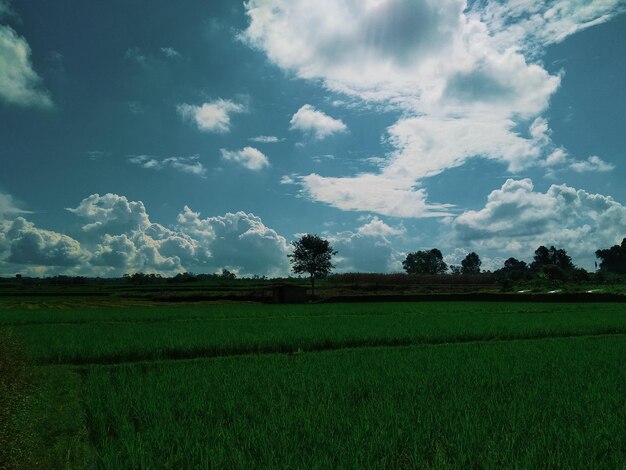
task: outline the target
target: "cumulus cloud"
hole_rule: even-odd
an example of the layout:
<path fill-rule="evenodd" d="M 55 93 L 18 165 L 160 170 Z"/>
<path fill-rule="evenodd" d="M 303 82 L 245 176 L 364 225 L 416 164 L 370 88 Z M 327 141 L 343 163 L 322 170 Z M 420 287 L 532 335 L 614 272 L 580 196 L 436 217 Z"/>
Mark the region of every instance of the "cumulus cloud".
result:
<path fill-rule="evenodd" d="M 614 170 L 615 166 L 602 160 L 599 156 L 591 156 L 585 161 L 574 162 L 570 166 L 570 168 L 579 173 L 590 172 L 606 172 Z"/>
<path fill-rule="evenodd" d="M 199 156 L 197 155 L 186 157 L 169 157 L 164 159 L 160 159 L 156 157 L 145 155 L 132 155 L 128 157 L 128 162 L 138 165 L 143 168 L 157 170 L 171 169 L 190 174 L 202 177 L 205 177 L 207 170 L 205 166 L 199 161 Z"/>
<path fill-rule="evenodd" d="M 200 131 L 206 132 L 223 133 L 229 132 L 231 127 L 231 115 L 237 113 L 242 113 L 247 111 L 245 106 L 229 100 L 220 99 L 205 103 L 199 106 L 187 104 L 186 103 L 178 105 L 177 110 L 182 117 L 195 123 Z"/>
<path fill-rule="evenodd" d="M 157 272 L 169 275 L 185 270 L 184 265 L 192 262 L 197 265 L 203 264 L 204 259 L 196 259 L 196 242 L 183 234 L 179 234 L 157 224 L 152 224 L 144 230 L 137 230 L 119 235 L 105 235 L 94 251 L 92 262 L 94 266 L 104 267 L 109 273 L 119 274 L 129 272 Z"/>
<path fill-rule="evenodd" d="M 21 106 L 30 106 L 44 108 L 51 108 L 53 104 L 48 92 L 43 88 L 41 77 L 34 71 L 31 59 L 31 49 L 26 39 L 20 36 L 9 25 L 0 25 L 0 99 L 10 104 Z M 7 13 L 8 4 L 4 4 Z"/>
<path fill-rule="evenodd" d="M 124 196 L 108 193 L 104 195 L 94 194 L 82 200 L 78 206 L 67 210 L 86 220 L 81 232 L 74 238 L 64 234 L 39 228 L 21 216 L 26 212 L 18 207 L 10 196 L 0 197 L 0 274 L 18 272 L 35 275 L 66 274 L 96 276 L 120 276 L 126 273 L 143 272 L 170 275 L 185 271 L 213 273 L 227 268 L 241 275 L 254 275 L 283 276 L 289 273 L 288 255 L 290 248 L 285 238 L 263 223 L 261 218 L 251 213 L 239 212 L 204 218 L 186 206 L 170 227 L 151 221 L 143 202 L 130 200 Z"/>
<path fill-rule="evenodd" d="M 34 224 L 21 217 L 17 217 L 11 224 L 5 234 L 5 242 L 8 246 L 8 262 L 21 265 L 61 266 L 66 267 L 75 266 L 88 259 L 89 255 L 81 246 L 79 242 L 68 236 L 51 231 L 37 228 Z"/>
<path fill-rule="evenodd" d="M 546 46 L 582 29 L 606 20 L 625 9 L 618 0 L 603 2 L 541 2 L 537 0 L 509 2 L 473 2 L 468 6 L 464 0 L 423 1 L 407 0 L 336 1 L 322 0 L 314 4 L 307 0 L 252 0 L 245 4 L 250 23 L 242 37 L 250 45 L 264 52 L 273 63 L 303 79 L 321 81 L 327 89 L 371 105 L 402 111 L 402 117 L 387 129 L 388 141 L 393 147 L 382 162 L 378 173 L 361 173 L 343 178 L 332 178 L 314 174 L 300 178 L 304 193 L 314 200 L 324 202 L 344 210 L 368 210 L 370 189 L 380 185 L 373 211 L 385 215 L 420 217 L 446 214 L 445 204 L 431 205 L 419 186 L 422 179 L 461 165 L 471 158 L 484 158 L 501 162 L 513 173 L 529 167 L 563 165 L 567 151 L 554 148 L 546 120 L 541 117 L 560 84 L 561 74 L 549 74 L 538 59 Z M 398 209 L 407 200 L 416 204 L 414 209 Z"/>
<path fill-rule="evenodd" d="M 375 217 L 353 231 L 340 232 L 336 234 L 328 234 L 326 237 L 338 253 L 334 261 L 339 272 L 381 272 L 398 271 L 402 254 L 394 248 L 394 243 L 398 242 L 398 238 L 406 233 L 404 227 L 395 227 L 388 225 L 379 218 Z"/>
<path fill-rule="evenodd" d="M 284 237 L 265 225 L 259 216 L 244 212 L 230 213 L 220 216 L 202 218 L 199 214 L 186 207 L 178 216 L 174 224 L 169 228 L 150 220 L 142 201 L 129 201 L 125 196 L 109 193 L 102 196 L 94 194 L 86 198 L 75 208 L 67 209 L 87 222 L 76 239 L 61 233 L 39 228 L 22 217 L 12 198 L 4 198 L 9 203 L 0 218 L 0 273 L 19 272 L 41 275 L 65 273 L 95 276 L 120 276 L 125 273 L 138 272 L 159 273 L 169 276 L 182 271 L 202 272 L 217 272 L 226 267 L 242 275 L 286 275 L 289 269 L 287 255 L 289 247 Z"/>
<path fill-rule="evenodd" d="M 253 214 L 244 212 L 228 213 L 223 216 L 202 218 L 199 214 L 186 207 L 178 217 L 178 229 L 193 238 L 204 241 L 210 249 L 211 257 L 208 262 L 215 270 L 224 266 L 243 274 L 285 275 L 288 271 L 288 262 L 287 255 L 289 248 L 285 238 L 272 229 L 264 225 L 261 219 Z"/>
<path fill-rule="evenodd" d="M 222 158 L 225 160 L 235 162 L 250 170 L 258 171 L 269 165 L 269 159 L 259 150 L 252 147 L 245 147 L 241 150 L 235 151 L 229 151 L 225 149 L 220 150 Z"/>
<path fill-rule="evenodd" d="M 312 105 L 305 104 L 293 115 L 290 121 L 290 130 L 298 130 L 319 140 L 323 139 L 337 133 L 347 132 L 348 128 L 341 120 L 332 118 L 324 113 L 315 109 Z"/>
<path fill-rule="evenodd" d="M 89 221 L 82 228 L 85 233 L 98 235 L 111 234 L 121 234 L 144 229 L 151 225 L 150 221 L 143 202 L 139 201 L 129 201 L 125 196 L 109 193 L 102 196 L 96 193 L 82 200 L 80 204 L 75 208 L 68 208 L 67 210 Z"/>
<path fill-rule="evenodd" d="M 406 231 L 404 227 L 395 227 L 388 225 L 383 221 L 377 217 L 373 217 L 371 220 L 357 229 L 357 233 L 364 236 L 368 236 L 384 238 L 403 235 Z"/>
<path fill-rule="evenodd" d="M 564 185 L 553 185 L 544 193 L 535 191 L 533 183 L 530 179 L 513 180 L 509 179 L 498 189 L 489 194 L 486 205 L 482 209 L 467 211 L 457 217 L 452 223 L 457 241 L 497 252 L 529 257 L 539 245 L 553 245 L 565 248 L 584 262 L 590 267 L 594 252 L 601 246 L 611 246 L 626 235 L 626 207 L 619 203 L 609 196 L 594 194 Z"/>

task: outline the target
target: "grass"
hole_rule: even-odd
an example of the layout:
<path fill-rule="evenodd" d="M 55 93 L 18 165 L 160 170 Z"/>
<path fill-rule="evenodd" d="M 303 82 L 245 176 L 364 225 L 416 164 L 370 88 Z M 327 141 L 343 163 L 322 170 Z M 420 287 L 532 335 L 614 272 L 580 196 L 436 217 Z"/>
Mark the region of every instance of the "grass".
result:
<path fill-rule="evenodd" d="M 43 368 L 30 366 L 24 345 L 16 336 L 5 331 L 0 331 L 0 469 L 67 468 L 80 468 L 85 461 L 87 451 L 83 409 L 79 399 L 80 389 L 80 379 L 78 375 L 67 368 L 51 367 Z"/>
<path fill-rule="evenodd" d="M 13 396 L 0 387 L 0 401 L 19 404 L 0 408 L 0 452 L 12 449 L 11 465 L 0 463 L 0 468 L 60 468 L 353 467 L 433 468 L 512 467 L 619 468 L 626 459 L 626 408 L 623 401 L 626 394 L 626 304 L 556 304 L 460 302 L 296 305 L 288 306 L 233 303 L 166 305 L 120 301 L 44 299 L 0 303 L 0 383 L 19 383 Z"/>
<path fill-rule="evenodd" d="M 77 364 L 128 362 L 146 360 L 179 359 L 258 353 L 279 353 L 333 349 L 363 346 L 394 346 L 427 343 L 433 344 L 447 342 L 622 333 L 626 332 L 625 304 L 563 304 L 559 305 L 500 303 L 436 303 L 344 304 L 306 306 L 272 306 L 228 304 L 126 309 L 61 309 L 56 314 L 45 310 L 11 311 L 3 319 L 27 342 L 33 360 L 38 363 Z"/>
<path fill-rule="evenodd" d="M 292 356 L 276 355 L 228 358 L 180 363 L 88 368 L 85 397 L 92 444 L 98 450 L 97 459 L 99 467 L 223 468 L 279 467 L 286 468 L 422 468 L 496 468 L 516 466 L 520 468 L 619 468 L 625 460 L 624 443 L 626 416 L 623 401 L 626 345 L 623 338 L 575 338 L 567 339 L 338 351 Z"/>

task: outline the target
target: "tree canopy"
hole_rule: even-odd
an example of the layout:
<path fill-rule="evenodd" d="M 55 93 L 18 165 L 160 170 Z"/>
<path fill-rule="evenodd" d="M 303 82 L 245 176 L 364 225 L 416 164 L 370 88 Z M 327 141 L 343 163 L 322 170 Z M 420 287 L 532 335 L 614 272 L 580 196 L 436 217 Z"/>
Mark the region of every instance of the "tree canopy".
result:
<path fill-rule="evenodd" d="M 420 251 L 408 254 L 402 264 L 405 271 L 409 274 L 442 274 L 446 272 L 448 268 L 446 263 L 443 261 L 443 257 L 441 251 L 435 248 L 430 250 Z"/>
<path fill-rule="evenodd" d="M 555 266 L 564 270 L 573 269 L 574 267 L 571 258 L 564 249 L 556 249 L 553 245 L 549 249 L 544 246 L 539 246 L 535 252 L 533 261 L 531 264 L 531 270 L 539 271 L 548 266 Z"/>
<path fill-rule="evenodd" d="M 595 252 L 597 258 L 601 259 L 600 270 L 603 271 L 622 274 L 626 274 L 626 237 L 621 241 L 621 245 L 615 245 L 607 249 L 600 249 Z"/>
<path fill-rule="evenodd" d="M 504 263 L 503 269 L 508 272 L 521 272 L 525 271 L 528 267 L 525 261 L 518 260 L 513 257 L 509 257 Z"/>
<path fill-rule="evenodd" d="M 334 267 L 331 261 L 332 257 L 337 254 L 328 241 L 316 235 L 305 234 L 298 240 L 292 241 L 294 252 L 288 255 L 292 264 L 292 272 L 299 274 L 307 273 L 311 280 L 312 289 L 314 295 L 315 284 L 315 280 L 326 277 Z"/>
<path fill-rule="evenodd" d="M 479 256 L 475 252 L 471 252 L 462 260 L 461 265 L 461 274 L 480 274 L 480 269 L 482 262 Z"/>

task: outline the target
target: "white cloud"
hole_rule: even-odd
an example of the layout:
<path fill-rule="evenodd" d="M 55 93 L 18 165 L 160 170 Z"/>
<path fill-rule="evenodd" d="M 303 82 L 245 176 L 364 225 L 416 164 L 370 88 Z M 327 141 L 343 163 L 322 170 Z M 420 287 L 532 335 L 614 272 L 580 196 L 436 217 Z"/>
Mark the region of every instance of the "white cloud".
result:
<path fill-rule="evenodd" d="M 274 136 L 268 136 L 263 135 L 255 137 L 248 139 L 251 141 L 257 143 L 277 143 L 282 141 L 285 139 L 279 139 L 278 137 Z"/>
<path fill-rule="evenodd" d="M 353 231 L 340 232 L 336 234 L 327 234 L 326 237 L 338 253 L 333 260 L 339 272 L 380 272 L 399 271 L 399 260 L 404 256 L 394 248 L 394 243 L 398 242 L 397 238 L 405 234 L 405 227 L 393 227 L 386 224 L 379 218 L 375 217 Z"/>
<path fill-rule="evenodd" d="M 290 121 L 290 130 L 298 130 L 319 140 L 323 139 L 337 133 L 347 132 L 348 128 L 341 120 L 335 119 L 316 109 L 311 105 L 305 104 L 293 115 Z"/>
<path fill-rule="evenodd" d="M 385 238 L 392 236 L 398 236 L 403 235 L 406 231 L 404 227 L 395 227 L 388 225 L 383 221 L 377 217 L 373 217 L 370 221 L 357 229 L 357 233 L 364 236 L 369 236 Z"/>
<path fill-rule="evenodd" d="M 34 70 L 31 61 L 31 49 L 26 40 L 18 35 L 10 26 L 0 24 L 0 99 L 10 104 L 21 106 L 31 106 L 43 108 L 51 108 L 53 104 L 48 92 L 42 88 L 42 80 Z"/>
<path fill-rule="evenodd" d="M 128 272 L 157 272 L 168 275 L 186 270 L 184 264 L 202 265 L 206 258 L 197 246 L 197 242 L 183 234 L 172 231 L 158 224 L 152 224 L 143 230 L 136 230 L 119 235 L 113 235 L 105 234 L 102 240 L 94 250 L 92 265 L 104 267 L 109 274 L 122 274 Z"/>
<path fill-rule="evenodd" d="M 591 156 L 585 161 L 575 162 L 570 165 L 570 168 L 579 173 L 590 172 L 606 172 L 614 170 L 615 166 L 602 160 L 599 156 Z"/>
<path fill-rule="evenodd" d="M 475 2 L 468 8 L 464 0 L 417 0 L 346 1 L 320 0 L 314 4 L 307 0 L 252 0 L 245 4 L 250 23 L 242 38 L 254 47 L 264 52 L 272 62 L 304 79 L 321 81 L 327 89 L 371 105 L 403 111 L 402 117 L 387 129 L 388 141 L 393 147 L 381 164 L 379 173 L 361 173 L 351 177 L 329 178 L 314 174 L 300 178 L 304 193 L 314 200 L 327 203 L 343 210 L 371 210 L 384 215 L 421 217 L 446 214 L 445 204 L 430 204 L 419 186 L 422 179 L 461 165 L 471 158 L 486 158 L 503 163 L 513 173 L 530 167 L 565 164 L 567 152 L 552 143 L 547 121 L 541 117 L 560 84 L 561 74 L 551 75 L 537 58 L 545 45 L 556 42 L 581 29 L 603 21 L 625 9 L 618 0 L 584 2 L 523 0 L 504 2 Z M 375 199 L 369 194 L 373 187 L 376 194 Z"/>
<path fill-rule="evenodd" d="M 102 196 L 94 194 L 84 199 L 76 208 L 67 210 L 87 220 L 76 239 L 60 233 L 41 229 L 23 218 L 11 198 L 0 198 L 4 212 L 0 214 L 0 274 L 4 275 L 18 271 L 30 275 L 43 275 L 62 274 L 96 276 L 120 276 L 125 273 L 142 272 L 170 275 L 184 271 L 212 273 L 227 268 L 242 275 L 285 276 L 289 271 L 288 254 L 291 250 L 285 238 L 264 224 L 260 217 L 250 213 L 240 212 L 204 218 L 187 207 L 178 215 L 174 225 L 169 228 L 151 221 L 143 203 L 139 201 L 130 201 L 124 196 L 109 193 Z"/>
<path fill-rule="evenodd" d="M 229 151 L 225 149 L 220 150 L 222 158 L 229 161 L 233 161 L 240 164 L 246 168 L 254 171 L 258 171 L 269 165 L 269 160 L 262 152 L 255 148 L 251 147 L 245 147 L 241 150 L 237 151 Z"/>
<path fill-rule="evenodd" d="M 27 214 L 31 212 L 24 210 L 20 208 L 17 202 L 10 194 L 0 193 L 0 217 L 15 214 Z"/>
<path fill-rule="evenodd" d="M 562 164 L 567 161 L 568 154 L 566 150 L 562 148 L 557 148 L 550 154 L 546 160 L 546 165 L 551 166 Z"/>
<path fill-rule="evenodd" d="M 163 55 L 168 58 L 176 58 L 181 56 L 181 55 L 178 51 L 171 47 L 161 47 L 160 50 Z"/>
<path fill-rule="evenodd" d="M 181 172 L 203 177 L 206 175 L 207 171 L 206 167 L 199 161 L 199 156 L 196 155 L 187 157 L 169 157 L 164 159 L 160 159 L 156 157 L 145 155 L 132 155 L 128 157 L 128 161 L 141 167 L 147 169 L 161 170 L 168 169 L 173 169 Z"/>
<path fill-rule="evenodd" d="M 34 224 L 18 216 L 10 225 L 5 234 L 5 242 L 8 246 L 8 254 L 7 261 L 19 265 L 62 266 L 66 267 L 78 265 L 87 260 L 89 256 L 87 252 L 83 250 L 79 242 L 68 236 L 51 231 L 37 228 Z"/>
<path fill-rule="evenodd" d="M 528 258 L 539 245 L 563 247 L 590 268 L 595 250 L 605 246 L 611 246 L 626 235 L 626 208 L 609 196 L 593 194 L 564 185 L 553 185 L 544 193 L 536 192 L 530 179 L 514 180 L 509 178 L 501 188 L 489 193 L 485 207 L 479 210 L 466 211 L 454 220 L 453 227 L 457 241 L 493 252 Z"/>
<path fill-rule="evenodd" d="M 244 274 L 286 275 L 288 269 L 288 262 L 287 255 L 289 247 L 285 239 L 272 229 L 264 225 L 261 219 L 253 214 L 248 214 L 244 212 L 228 213 L 223 216 L 202 218 L 200 214 L 185 207 L 183 212 L 178 217 L 178 230 L 200 241 L 210 248 L 211 258 L 208 263 L 215 270 L 226 266 Z"/>
<path fill-rule="evenodd" d="M 377 174 L 361 174 L 353 178 L 339 177 L 325 177 L 315 174 L 300 176 L 298 181 L 302 184 L 302 190 L 303 194 L 314 200 L 326 203 L 343 210 L 369 212 L 398 217 L 439 217 L 449 215 L 449 210 L 452 206 L 448 204 L 430 204 L 426 202 L 427 194 L 426 189 L 415 189 L 415 182 L 408 177 L 401 179 L 396 179 Z"/>
<path fill-rule="evenodd" d="M 229 100 L 219 99 L 215 101 L 205 103 L 199 106 L 186 104 L 180 104 L 177 108 L 180 115 L 185 119 L 190 120 L 196 124 L 199 130 L 206 132 L 225 133 L 229 132 L 231 127 L 231 114 L 246 112 L 246 107 L 242 105 Z"/>
<path fill-rule="evenodd" d="M 560 42 L 570 35 L 587 28 L 607 21 L 616 15 L 626 11 L 626 5 L 620 0 L 591 0 L 587 1 L 569 0 L 559 0 L 548 2 L 541 0 L 518 0 L 502 3 L 491 1 L 483 11 L 477 9 L 477 12 L 489 26 L 491 31 L 503 45 L 513 46 L 521 43 L 532 52 L 543 46 Z"/>
<path fill-rule="evenodd" d="M 124 196 L 120 196 L 116 194 L 108 193 L 102 196 L 96 193 L 86 198 L 75 208 L 69 208 L 67 210 L 86 219 L 89 223 L 85 224 L 82 228 L 84 232 L 101 235 L 108 234 L 121 234 L 144 229 L 151 225 L 149 218 L 144 205 L 141 201 L 130 201 Z"/>

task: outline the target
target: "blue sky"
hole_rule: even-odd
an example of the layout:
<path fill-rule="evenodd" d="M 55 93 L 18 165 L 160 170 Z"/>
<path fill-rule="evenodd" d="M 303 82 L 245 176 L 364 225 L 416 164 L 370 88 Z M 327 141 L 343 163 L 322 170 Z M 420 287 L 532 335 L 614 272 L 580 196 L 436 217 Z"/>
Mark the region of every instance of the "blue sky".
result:
<path fill-rule="evenodd" d="M 0 0 L 0 274 L 117 276 L 127 272 L 213 272 L 225 267 L 242 274 L 287 274 L 289 243 L 302 233 L 316 233 L 331 239 L 339 254 L 335 262 L 340 271 L 399 271 L 406 252 L 438 246 L 452 265 L 470 251 L 478 252 L 486 268 L 497 269 L 509 255 L 528 260 L 540 244 L 564 247 L 579 265 L 592 269 L 595 250 L 615 244 L 626 236 L 626 174 L 624 167 L 626 90 L 626 5 L 625 1 L 533 0 L 464 2 L 459 0 L 253 0 L 246 2 L 191 0 L 184 2 L 115 0 L 104 3 L 78 1 Z"/>

